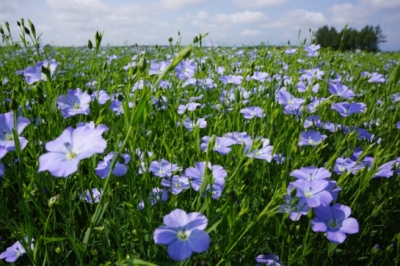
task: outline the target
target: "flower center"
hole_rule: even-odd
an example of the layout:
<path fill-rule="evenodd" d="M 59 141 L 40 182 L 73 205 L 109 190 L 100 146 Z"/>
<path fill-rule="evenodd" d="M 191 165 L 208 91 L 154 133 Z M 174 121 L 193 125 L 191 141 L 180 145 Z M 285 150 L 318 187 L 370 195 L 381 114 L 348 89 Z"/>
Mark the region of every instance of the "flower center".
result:
<path fill-rule="evenodd" d="M 5 134 L 5 139 L 6 141 L 10 141 L 14 140 L 14 137 L 12 133 L 7 133 L 9 134 Z"/>
<path fill-rule="evenodd" d="M 336 219 L 332 219 L 334 220 L 329 221 L 329 226 L 332 228 L 337 228 L 338 227 L 338 223 L 337 223 Z"/>
<path fill-rule="evenodd" d="M 184 231 L 186 230 L 182 230 L 178 232 L 178 238 L 181 240 L 186 240 L 188 238 L 188 234 Z"/>
<path fill-rule="evenodd" d="M 20 256 L 24 254 L 19 248 L 20 247 L 16 247 L 17 256 L 19 257 Z"/>
<path fill-rule="evenodd" d="M 312 145 L 315 143 L 313 139 L 310 137 L 309 137 L 308 142 L 311 146 Z"/>
<path fill-rule="evenodd" d="M 165 174 L 166 172 L 166 170 L 161 168 L 158 172 L 160 174 Z"/>
<path fill-rule="evenodd" d="M 64 146 L 67 148 L 68 152 L 66 154 L 66 159 L 69 160 L 74 159 L 76 156 L 77 158 L 78 152 L 74 150 L 73 149 L 73 148 L 70 143 L 66 142 L 65 144 L 64 142 Z"/>
<path fill-rule="evenodd" d="M 76 102 L 74 102 L 73 109 L 80 109 L 80 104 Z"/>

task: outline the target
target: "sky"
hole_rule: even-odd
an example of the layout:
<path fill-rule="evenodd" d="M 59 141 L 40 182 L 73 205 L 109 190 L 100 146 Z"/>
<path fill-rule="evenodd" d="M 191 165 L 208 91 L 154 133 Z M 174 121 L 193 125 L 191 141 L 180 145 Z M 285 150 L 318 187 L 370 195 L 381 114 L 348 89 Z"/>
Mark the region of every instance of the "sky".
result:
<path fill-rule="evenodd" d="M 42 33 L 41 40 L 43 44 L 62 46 L 81 46 L 87 44 L 88 39 L 94 40 L 95 31 L 104 32 L 102 45 L 161 45 L 167 45 L 169 36 L 173 38 L 174 43 L 180 39 L 183 45 L 191 43 L 195 35 L 209 33 L 204 41 L 206 45 L 210 44 L 224 46 L 258 45 L 262 42 L 269 45 L 287 45 L 288 41 L 293 45 L 299 45 L 305 38 L 310 39 L 310 29 L 314 31 L 325 25 L 334 26 L 339 32 L 348 22 L 348 26 L 359 30 L 367 25 L 380 25 L 388 42 L 379 45 L 382 51 L 400 51 L 400 0 L 309 0 L 305 1 L 293 0 L 0 0 L 0 23 L 9 22 L 12 30 L 14 40 L 19 38 L 19 30 L 16 21 L 22 18 L 29 19 L 34 23 L 37 33 Z"/>

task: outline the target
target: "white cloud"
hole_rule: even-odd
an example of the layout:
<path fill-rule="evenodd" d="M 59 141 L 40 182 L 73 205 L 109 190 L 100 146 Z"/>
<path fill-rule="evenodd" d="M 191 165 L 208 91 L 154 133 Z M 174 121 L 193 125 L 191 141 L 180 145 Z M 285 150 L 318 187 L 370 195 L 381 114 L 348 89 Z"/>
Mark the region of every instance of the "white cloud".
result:
<path fill-rule="evenodd" d="M 289 1 L 287 0 L 232 0 L 233 5 L 244 8 L 254 8 L 272 6 L 276 6 L 285 4 Z"/>
<path fill-rule="evenodd" d="M 293 10 L 285 13 L 280 19 L 263 24 L 262 27 L 269 28 L 279 28 L 294 29 L 296 30 L 300 28 L 310 28 L 319 27 L 327 23 L 327 19 L 322 13 L 318 12 L 311 12 L 301 9 L 296 9 L 298 10 Z"/>
<path fill-rule="evenodd" d="M 346 23 L 359 25 L 363 25 L 368 22 L 368 17 L 370 16 L 371 12 L 372 11 L 370 11 L 364 7 L 356 5 L 353 5 L 349 3 L 344 3 L 346 4 L 337 5 L 333 5 L 329 10 L 332 15 L 331 21 L 336 25 L 340 27 L 343 27 Z"/>
<path fill-rule="evenodd" d="M 309 27 L 323 25 L 327 20 L 325 16 L 322 13 L 318 12 L 310 12 L 302 9 L 298 9 L 296 10 L 290 11 L 285 14 L 285 18 L 284 18 L 286 21 L 294 26 L 299 26 L 297 25 L 306 26 L 311 26 Z"/>
<path fill-rule="evenodd" d="M 161 0 L 161 5 L 168 9 L 178 10 L 179 9 L 183 9 L 192 6 L 194 6 L 205 3 L 209 0 Z"/>
<path fill-rule="evenodd" d="M 18 2 L 23 2 L 22 0 L 18 1 L 19 0 L 15 1 L 8 0 L 10 1 L 6 1 L 2 0 L 4 1 L 0 1 L 0 23 L 11 20 L 11 19 L 14 20 L 16 19 L 14 15 L 17 12 L 18 8 Z"/>
<path fill-rule="evenodd" d="M 371 7 L 379 9 L 400 9 L 400 1 L 398 0 L 359 0 L 359 3 L 364 6 L 369 7 Z"/>
<path fill-rule="evenodd" d="M 257 30 L 246 29 L 240 32 L 241 37 L 242 36 L 257 36 L 261 33 Z"/>
<path fill-rule="evenodd" d="M 243 11 L 245 12 L 241 12 L 228 15 L 224 14 L 218 14 L 214 16 L 213 16 L 212 20 L 219 23 L 238 24 L 253 24 L 266 22 L 268 20 L 267 16 L 266 16 L 261 12 Z"/>

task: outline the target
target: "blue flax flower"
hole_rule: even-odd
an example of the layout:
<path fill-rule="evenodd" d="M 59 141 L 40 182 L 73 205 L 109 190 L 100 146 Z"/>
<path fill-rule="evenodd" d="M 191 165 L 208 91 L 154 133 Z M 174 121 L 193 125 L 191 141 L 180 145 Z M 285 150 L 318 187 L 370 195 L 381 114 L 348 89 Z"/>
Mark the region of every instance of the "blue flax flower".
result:
<path fill-rule="evenodd" d="M 338 111 L 341 116 L 346 117 L 356 113 L 364 113 L 366 110 L 366 104 L 362 103 L 355 103 L 357 102 L 351 103 L 346 102 L 342 102 L 340 103 L 332 104 L 332 109 Z"/>
<path fill-rule="evenodd" d="M 148 200 L 152 207 L 154 205 L 161 200 L 164 202 L 168 200 L 169 196 L 167 191 L 164 187 L 163 189 L 157 188 L 153 188 L 151 193 L 150 191 L 149 195 Z M 145 202 L 143 199 L 138 205 L 138 209 L 142 211 L 145 207 Z"/>
<path fill-rule="evenodd" d="M 240 114 L 241 112 L 243 114 L 245 119 L 251 119 L 255 117 L 256 116 L 260 118 L 264 117 L 266 115 L 263 112 L 262 108 L 257 106 L 250 106 L 252 107 L 247 107 L 240 110 Z"/>
<path fill-rule="evenodd" d="M 295 188 L 297 187 L 296 196 L 304 199 L 308 206 L 308 207 L 312 208 L 317 207 L 321 205 L 326 206 L 332 202 L 333 198 L 332 194 L 326 190 L 331 187 L 329 181 L 323 180 L 315 180 L 307 181 L 303 179 L 299 179 L 289 184 L 288 192 L 289 194 Z"/>
<path fill-rule="evenodd" d="M 94 188 L 90 191 L 91 190 L 86 190 L 85 193 L 84 193 L 80 195 L 80 199 L 82 199 L 91 204 L 96 203 L 98 203 L 102 194 L 103 194 L 101 189 Z"/>
<path fill-rule="evenodd" d="M 154 231 L 153 238 L 156 244 L 168 245 L 168 254 L 173 260 L 182 261 L 190 257 L 193 252 L 200 253 L 205 251 L 208 249 L 210 242 L 210 236 L 203 230 L 207 227 L 208 220 L 202 213 L 193 212 L 188 214 L 184 211 L 180 209 L 174 209 L 171 213 L 164 216 L 164 222 L 165 226 L 160 226 Z"/>
<path fill-rule="evenodd" d="M 91 96 L 86 92 L 82 92 L 80 88 L 75 89 L 77 90 L 72 90 L 68 91 L 67 95 L 62 95 L 58 97 L 57 104 L 61 111 L 64 118 L 65 118 L 79 114 L 81 114 L 88 115 L 90 112 L 90 108 L 89 104 L 91 101 Z"/>
<path fill-rule="evenodd" d="M 262 148 L 253 150 L 249 152 L 246 156 L 249 157 L 253 157 L 259 159 L 265 160 L 271 163 L 272 157 L 273 146 L 269 145 L 270 143 L 271 142 L 267 139 L 264 139 Z"/>
<path fill-rule="evenodd" d="M 175 175 L 172 177 L 161 180 L 161 186 L 170 188 L 171 193 L 176 195 L 177 194 L 178 194 L 183 191 L 181 190 L 187 189 L 190 187 L 189 178 L 185 176 L 181 176 Z"/>
<path fill-rule="evenodd" d="M 281 266 L 285 265 L 281 263 L 278 256 L 274 254 L 270 254 L 266 256 L 266 255 L 261 254 L 257 256 L 255 260 L 256 260 L 256 266 Z"/>
<path fill-rule="evenodd" d="M 191 111 L 195 111 L 198 106 L 202 106 L 201 105 L 200 103 L 193 102 L 191 102 L 185 105 L 179 105 L 178 108 L 178 114 L 183 114 L 186 110 Z"/>
<path fill-rule="evenodd" d="M 7 154 L 8 151 L 2 146 L 0 146 L 0 160 Z M 1 162 L 1 160 L 0 162 L 0 177 L 4 175 L 4 166 Z"/>
<path fill-rule="evenodd" d="M 238 143 L 234 140 L 230 138 L 222 137 L 217 137 L 216 136 L 214 145 L 213 150 L 218 152 L 219 154 L 224 155 L 228 154 L 231 150 L 230 146 L 235 144 Z M 212 137 L 205 136 L 200 140 L 202 140 L 201 147 L 202 151 L 207 151 L 207 149 L 209 142 L 214 138 Z"/>
<path fill-rule="evenodd" d="M 316 208 L 316 217 L 311 222 L 311 227 L 314 232 L 325 232 L 327 237 L 332 243 L 339 244 L 343 243 L 347 237 L 346 234 L 353 234 L 359 232 L 359 225 L 356 219 L 349 217 L 351 213 L 351 209 L 347 206 L 337 203 L 332 206 L 321 206 Z"/>
<path fill-rule="evenodd" d="M 105 131 L 104 126 L 100 127 L 100 125 L 96 128 L 91 128 L 90 125 L 83 125 L 79 126 L 75 129 L 69 127 L 63 131 L 63 132 L 59 137 L 52 141 L 47 142 L 45 147 L 48 152 L 39 157 L 39 168 L 38 172 L 40 172 L 48 170 L 54 177 L 66 177 L 74 173 L 78 170 L 78 165 L 81 160 L 88 158 L 97 153 L 99 154 L 103 153 L 108 143 L 102 138 L 101 133 Z"/>
<path fill-rule="evenodd" d="M 352 99 L 354 96 L 355 98 L 355 93 L 346 86 L 339 82 L 338 82 L 335 84 L 330 82 L 329 85 L 329 90 L 331 93 L 331 94 L 347 99 Z"/>
<path fill-rule="evenodd" d="M 282 212 L 289 214 L 289 218 L 293 221 L 299 221 L 302 215 L 307 215 L 309 208 L 307 204 L 303 198 L 300 198 L 297 203 L 296 205 L 295 203 L 295 199 L 297 198 L 293 198 L 289 195 L 285 195 L 285 203 L 280 206 L 279 211 Z"/>
<path fill-rule="evenodd" d="M 177 171 L 181 169 L 177 164 L 171 164 L 168 160 L 160 159 L 162 160 L 150 162 L 149 171 L 155 175 L 161 178 L 166 176 L 171 177 L 173 173 L 173 172 Z"/>
<path fill-rule="evenodd" d="M 0 146 L 10 151 L 15 151 L 15 144 L 13 131 L 14 129 L 13 111 L 4 114 L 0 114 Z M 30 123 L 29 119 L 20 116 L 17 119 L 17 133 L 18 137 L 21 134 L 25 127 L 29 125 Z M 27 146 L 28 140 L 23 137 L 19 137 L 20 149 L 22 150 Z"/>
<path fill-rule="evenodd" d="M 311 166 L 309 167 L 302 167 L 291 172 L 289 175 L 298 179 L 301 179 L 309 181 L 313 180 L 326 179 L 330 177 L 331 173 L 325 168 L 319 168 Z"/>
<path fill-rule="evenodd" d="M 310 131 L 302 132 L 300 134 L 300 140 L 298 144 L 300 146 L 315 146 L 319 144 L 325 139 L 328 137 L 326 135 L 322 135 L 320 132 L 312 130 L 308 130 Z"/>
<path fill-rule="evenodd" d="M 2 252 L 0 255 L 0 259 L 4 259 L 8 262 L 12 263 L 16 261 L 19 257 L 26 253 L 26 251 L 25 249 L 19 241 L 17 241 L 11 246 L 6 249 L 6 251 Z M 31 249 L 33 250 L 33 242 L 31 245 Z M 26 240 L 27 242 L 27 238 L 25 238 Z M 34 240 L 33 238 L 32 241 Z"/>
<path fill-rule="evenodd" d="M 376 73 L 377 72 L 372 73 L 366 72 L 362 72 L 362 76 L 368 78 L 368 82 L 371 83 L 377 82 L 378 83 L 384 83 L 385 81 L 385 79 L 382 74 Z"/>
<path fill-rule="evenodd" d="M 49 67 L 51 76 L 53 76 L 55 70 L 58 65 L 58 64 L 55 60 L 51 60 L 51 61 L 46 60 L 42 62 L 38 62 L 35 66 L 30 66 L 26 68 L 23 72 L 24 75 L 28 84 L 30 85 L 38 81 L 43 80 L 41 81 L 46 81 L 47 79 L 46 75 L 42 72 L 42 66 L 45 67 Z"/>
<path fill-rule="evenodd" d="M 109 173 L 112 161 L 114 156 L 114 152 L 110 152 L 106 157 L 105 155 L 104 160 L 99 162 L 97 167 L 95 170 L 96 174 L 103 179 L 107 177 Z M 117 160 L 114 168 L 112 172 L 112 174 L 116 175 L 117 176 L 122 176 L 126 174 L 127 173 L 127 169 L 126 165 L 130 160 L 130 156 L 127 154 L 120 154 L 121 158 L 123 159 L 123 163 L 120 163 L 118 159 Z"/>
<path fill-rule="evenodd" d="M 206 162 L 197 162 L 194 167 L 187 168 L 184 173 L 184 176 L 192 178 L 192 180 L 191 184 L 193 188 L 196 192 L 200 190 L 201 183 L 202 183 L 204 179 L 204 175 L 206 174 Z M 227 175 L 227 173 L 223 167 L 219 165 L 213 165 L 212 166 L 210 162 L 208 162 L 207 166 L 212 176 L 212 182 L 213 184 L 217 184 L 220 186 L 217 188 L 222 188 L 225 184 L 225 179 Z"/>
<path fill-rule="evenodd" d="M 241 76 L 233 75 L 229 75 L 227 76 L 223 76 L 218 79 L 224 84 L 233 84 L 240 85 L 242 81 L 243 77 Z"/>
<path fill-rule="evenodd" d="M 204 128 L 207 126 L 207 123 L 205 119 L 204 118 L 200 118 L 195 122 L 196 121 L 191 121 L 190 118 L 187 118 L 183 125 L 184 125 L 185 128 L 190 131 L 193 131 L 195 127 Z"/>

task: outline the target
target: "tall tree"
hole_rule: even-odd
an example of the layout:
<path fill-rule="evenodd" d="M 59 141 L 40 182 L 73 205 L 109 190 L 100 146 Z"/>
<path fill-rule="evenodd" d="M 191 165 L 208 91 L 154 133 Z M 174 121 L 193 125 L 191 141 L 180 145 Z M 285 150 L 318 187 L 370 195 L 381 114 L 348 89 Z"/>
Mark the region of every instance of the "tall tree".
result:
<path fill-rule="evenodd" d="M 361 49 L 370 52 L 375 52 L 379 51 L 379 44 L 386 42 L 386 36 L 383 35 L 381 27 L 378 25 L 374 27 L 369 25 L 366 26 L 359 31 L 355 29 L 351 28 L 343 29 L 338 33 L 334 27 L 330 28 L 326 25 L 317 30 L 314 36 L 314 41 L 319 44 L 323 47 L 329 47 L 335 50 L 340 48 L 345 51 L 350 50 Z"/>

